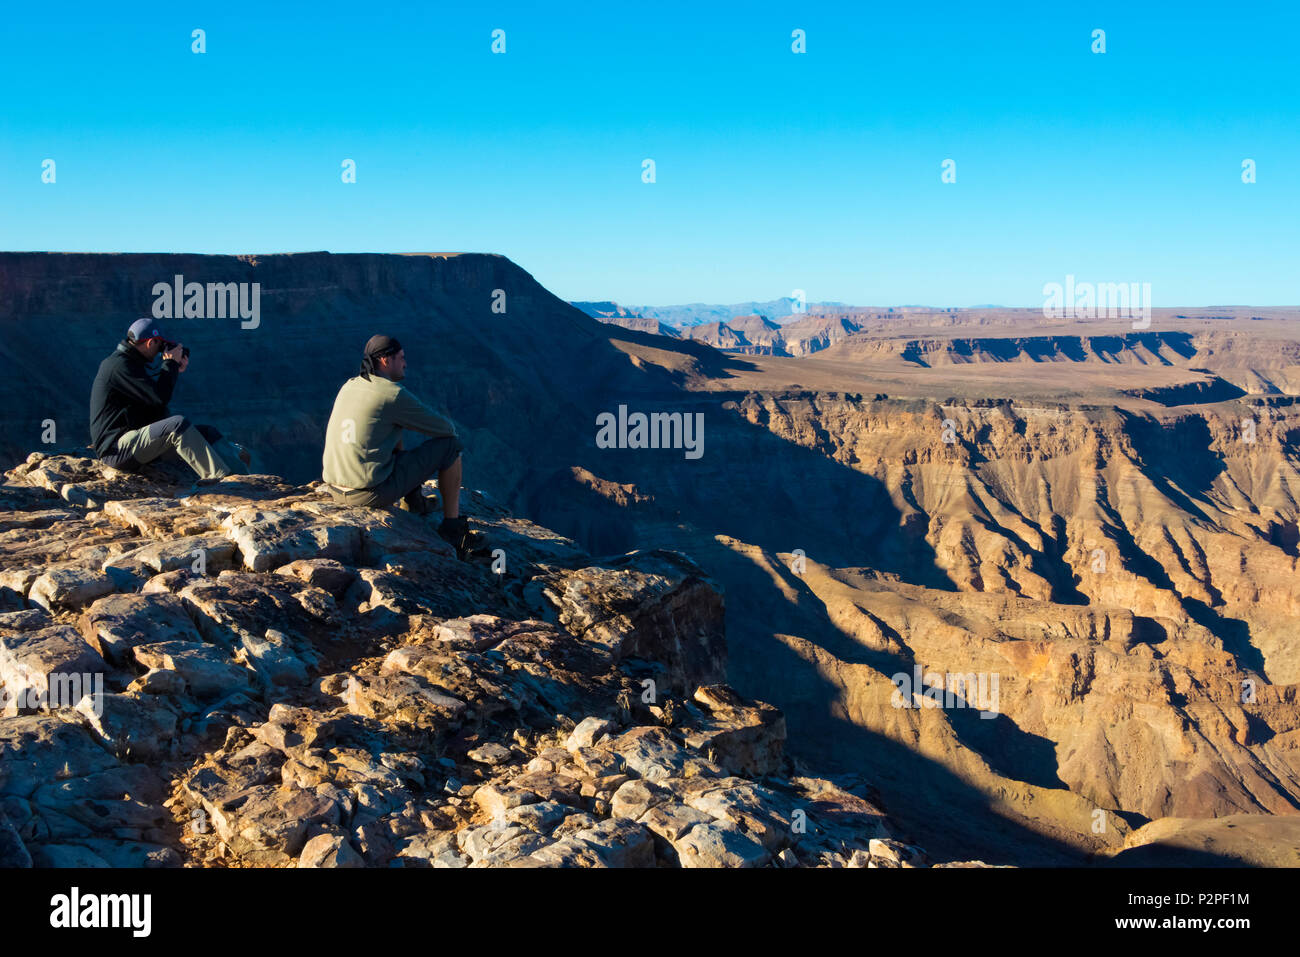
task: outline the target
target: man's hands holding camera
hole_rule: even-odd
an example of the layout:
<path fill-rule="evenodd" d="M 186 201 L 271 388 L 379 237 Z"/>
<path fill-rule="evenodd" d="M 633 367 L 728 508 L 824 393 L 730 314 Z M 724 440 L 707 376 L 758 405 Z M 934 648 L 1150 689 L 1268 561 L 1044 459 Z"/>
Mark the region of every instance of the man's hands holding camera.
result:
<path fill-rule="evenodd" d="M 185 372 L 188 365 L 189 357 L 189 349 L 178 342 L 169 349 L 165 350 L 163 354 L 164 359 L 175 361 L 179 364 L 179 372 Z"/>

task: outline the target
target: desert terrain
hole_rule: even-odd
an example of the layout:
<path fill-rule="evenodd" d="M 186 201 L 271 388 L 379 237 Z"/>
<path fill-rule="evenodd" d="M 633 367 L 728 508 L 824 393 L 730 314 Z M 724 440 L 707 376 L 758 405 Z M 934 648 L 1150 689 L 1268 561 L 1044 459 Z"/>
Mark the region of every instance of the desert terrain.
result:
<path fill-rule="evenodd" d="M 305 787 L 350 848 L 372 864 L 387 854 L 484 867 L 525 858 L 679 863 L 691 842 L 667 825 L 631 837 L 612 810 L 614 793 L 657 761 L 675 781 L 691 759 L 707 779 L 729 778 L 721 806 L 688 789 L 619 799 L 644 824 L 653 804 L 714 807 L 714 828 L 734 827 L 752 798 L 762 850 L 718 836 L 712 863 L 884 863 L 922 847 L 929 861 L 1025 865 L 1300 863 L 1300 649 L 1294 636 L 1300 535 L 1300 309 L 1223 307 L 1156 310 L 1143 330 L 1126 320 L 1047 321 L 1039 310 L 850 309 L 675 327 L 634 315 L 592 316 L 558 299 L 507 258 L 479 254 L 208 256 L 0 253 L 0 354 L 19 374 L 0 383 L 1 452 L 11 472 L 3 572 L 10 615 L 118 653 L 93 614 L 95 601 L 165 592 L 170 620 L 224 649 L 219 664 L 254 672 L 248 703 L 210 715 L 178 698 L 178 764 L 154 792 L 225 821 L 219 840 L 168 844 L 165 822 L 147 839 L 191 861 L 295 858 L 303 848 L 244 836 L 275 815 L 269 793 L 248 822 L 221 809 L 244 787 Z M 383 532 L 379 517 L 333 515 L 311 503 L 328 404 L 366 338 L 381 328 L 408 343 L 411 389 L 455 420 L 466 438 L 466 486 L 485 495 L 473 518 L 522 556 L 503 595 L 463 570 L 400 555 L 421 551 L 419 531 Z M 242 511 L 225 499 L 182 502 L 197 524 L 180 529 L 153 516 L 179 486 L 131 486 L 84 463 L 85 398 L 94 367 L 148 303 L 153 282 L 176 275 L 262 283 L 263 322 L 253 331 L 219 320 L 173 320 L 196 357 L 172 405 L 252 446 L 263 479 Z M 387 706 L 382 682 L 431 680 L 402 648 L 449 641 L 468 654 L 499 644 L 564 706 L 519 687 L 511 713 L 472 719 L 425 694 L 418 706 Z M 283 646 L 314 691 L 275 691 L 299 671 L 262 663 L 268 619 L 241 619 L 200 583 L 167 577 L 163 558 L 135 550 L 195 535 L 223 539 L 228 591 L 272 592 L 307 609 Z M 386 753 L 411 753 L 410 728 L 422 722 L 448 736 L 450 766 L 405 774 L 400 801 L 356 827 L 401 819 L 408 833 L 358 837 L 324 785 L 399 787 L 369 765 L 351 778 L 334 768 L 361 739 Z M 616 409 L 703 416 L 703 453 L 598 445 L 595 421 Z M 582 800 L 587 818 L 514 835 L 514 855 L 433 835 L 485 826 L 504 789 L 528 804 Z M 843 810 L 824 837 L 864 820 L 862 855 L 810 841 L 807 854 L 772 835 L 817 792 Z M 679 718 L 617 706 L 622 656 L 656 661 L 679 703 Z M 926 706 L 924 686 L 901 697 L 897 676 L 996 677 L 996 700 Z M 127 687 L 172 661 L 154 650 L 113 659 L 131 708 L 169 684 Z M 458 683 L 436 686 L 474 712 L 502 676 L 467 658 Z M 325 582 L 356 646 L 347 654 L 321 644 Z M 297 565 L 285 590 L 268 571 L 314 557 L 309 544 L 338 540 L 341 571 Z M 294 724 L 328 725 L 322 768 L 284 734 Z M 622 614 L 619 650 L 588 662 L 602 619 Z M 56 566 L 99 583 L 87 593 L 36 582 Z M 267 544 L 251 533 L 258 501 L 278 501 Z M 568 739 L 588 716 L 611 723 L 608 739 Z M 736 725 L 763 728 L 729 749 L 704 744 Z M 652 725 L 674 736 L 681 755 L 657 737 L 652 761 L 640 743 Z M 494 765 L 467 756 L 490 741 L 508 752 Z M 542 662 L 527 647 L 549 639 L 566 661 Z M 462 814 L 437 796 L 421 818 L 425 790 L 469 802 Z M 340 704 L 345 678 L 354 673 L 366 692 Z M 65 522 L 74 543 L 39 549 Z M 28 793 L 26 822 L 53 817 Z M 511 622 L 528 622 L 527 640 L 510 644 Z M 45 421 L 58 423 L 58 441 L 41 442 Z M 527 782 L 542 769 L 572 781 Z M 37 361 L 58 340 L 61 361 Z M 339 738 L 343 714 L 362 725 Z M 649 567 L 631 576 L 627 552 Z"/>

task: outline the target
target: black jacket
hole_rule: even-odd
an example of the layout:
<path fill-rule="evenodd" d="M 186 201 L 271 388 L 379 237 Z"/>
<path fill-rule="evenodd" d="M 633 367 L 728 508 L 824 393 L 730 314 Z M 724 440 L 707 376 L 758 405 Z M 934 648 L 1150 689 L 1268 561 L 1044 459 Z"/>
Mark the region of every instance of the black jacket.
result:
<path fill-rule="evenodd" d="M 179 374 L 179 363 L 164 359 L 158 376 L 150 375 L 147 360 L 128 342 L 124 341 L 101 363 L 93 385 L 90 400 L 90 425 L 91 443 L 98 457 L 114 451 L 119 435 L 169 416 L 168 406 Z"/>

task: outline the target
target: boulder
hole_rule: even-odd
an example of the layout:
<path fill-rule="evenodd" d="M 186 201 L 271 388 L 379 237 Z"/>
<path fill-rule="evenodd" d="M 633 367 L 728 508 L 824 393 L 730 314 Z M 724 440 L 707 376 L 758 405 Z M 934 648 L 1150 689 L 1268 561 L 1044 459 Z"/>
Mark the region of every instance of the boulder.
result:
<path fill-rule="evenodd" d="M 212 807 L 212 819 L 218 835 L 231 851 L 253 864 L 265 866 L 284 866 L 296 860 L 313 831 L 323 831 L 341 824 L 343 812 L 336 798 L 326 790 L 283 789 L 273 785 L 259 785 L 239 793 Z"/>
<path fill-rule="evenodd" d="M 703 721 L 686 736 L 686 745 L 704 754 L 732 773 L 751 776 L 760 776 L 777 772 L 783 763 L 786 729 L 784 715 L 770 703 L 746 701 L 728 687 L 720 685 L 698 687 L 693 698 L 708 710 L 711 720 Z"/>
<path fill-rule="evenodd" d="M 465 702 L 441 692 L 422 679 L 412 675 L 380 676 L 362 676 L 352 675 L 341 695 L 352 714 L 373 718 L 385 723 L 426 730 L 445 730 L 457 724 L 466 707 Z"/>
<path fill-rule="evenodd" d="M 202 640 L 182 601 L 171 594 L 120 594 L 100 598 L 84 611 L 79 622 L 81 632 L 92 647 L 107 659 L 119 665 L 127 664 L 131 659 L 130 650 L 140 645 L 173 641 L 198 643 Z"/>
<path fill-rule="evenodd" d="M 301 509 L 265 509 L 253 505 L 236 508 L 223 519 L 222 527 L 229 539 L 239 548 L 245 567 L 254 572 L 270 571 L 299 559 L 326 558 L 346 563 L 355 563 L 361 549 L 361 529 L 358 525 L 334 523 Z"/>
<path fill-rule="evenodd" d="M 274 570 L 277 574 L 297 579 L 308 584 L 322 589 L 336 596 L 340 595 L 355 581 L 356 572 L 336 560 L 324 558 L 297 559 Z"/>
<path fill-rule="evenodd" d="M 769 850 L 729 822 L 710 821 L 695 824 L 672 845 L 683 868 L 745 868 L 760 867 L 768 863 L 773 856 Z"/>
<path fill-rule="evenodd" d="M 114 565 L 138 562 L 157 574 L 177 570 L 188 570 L 197 575 L 214 575 L 221 570 L 234 567 L 237 553 L 236 545 L 223 536 L 210 534 L 191 536 L 153 542 L 111 560 Z"/>
<path fill-rule="evenodd" d="M 97 567 L 79 566 L 68 566 L 49 570 L 37 576 L 32 583 L 28 595 L 29 600 L 51 612 L 76 610 L 115 590 L 116 584 L 112 577 Z"/>
<path fill-rule="evenodd" d="M 622 757 L 627 767 L 639 775 L 652 781 L 682 776 L 692 755 L 674 740 L 664 729 L 651 726 L 633 728 L 614 740 L 610 748 Z"/>
<path fill-rule="evenodd" d="M 4 714 L 10 716 L 37 709 L 75 708 L 85 693 L 102 690 L 107 664 L 72 626 L 57 625 L 35 631 L 0 634 L 0 685 L 3 689 Z"/>
<path fill-rule="evenodd" d="M 590 747 L 605 734 L 613 732 L 615 728 L 613 723 L 605 719 L 594 716 L 583 718 L 565 740 L 565 746 L 568 751 L 574 752 L 581 748 Z"/>
<path fill-rule="evenodd" d="M 145 761 L 155 759 L 169 753 L 173 744 L 177 721 L 176 714 L 162 704 L 136 693 L 118 694 L 85 695 L 77 707 L 77 711 L 106 748 L 117 757 L 124 760 Z"/>
<path fill-rule="evenodd" d="M 683 694 L 699 685 L 720 683 L 726 676 L 726 648 L 722 596 L 695 562 L 678 553 L 661 549 L 647 552 L 635 551 L 601 565 L 572 570 L 551 571 L 532 579 L 524 594 L 539 611 L 554 615 L 566 629 L 617 661 L 630 657 L 659 662 L 666 667 L 672 687 Z"/>
<path fill-rule="evenodd" d="M 131 650 L 136 663 L 146 669 L 159 668 L 177 672 L 184 680 L 190 693 L 201 699 L 212 699 L 249 688 L 251 674 L 249 670 L 231 661 L 220 649 L 208 644 L 182 641 L 167 641 L 158 643 L 137 646 Z"/>
<path fill-rule="evenodd" d="M 290 686 L 307 684 L 308 678 L 308 666 L 296 652 L 294 645 L 284 633 L 274 629 L 267 629 L 262 638 L 245 632 L 241 637 L 241 646 L 248 664 L 267 686 Z"/>
<path fill-rule="evenodd" d="M 54 715 L 35 715 L 0 719 L 0 794 L 29 798 L 41 787 L 52 781 L 70 778 L 82 778 L 116 767 L 118 762 L 100 746 L 89 731 L 81 724 L 68 722 Z"/>
<path fill-rule="evenodd" d="M 770 790 L 743 780 L 729 779 L 730 786 L 714 788 L 693 793 L 686 797 L 686 804 L 719 820 L 735 825 L 770 851 L 776 851 L 789 841 L 792 834 L 792 820 L 790 811 Z"/>
<path fill-rule="evenodd" d="M 577 832 L 573 837 L 590 845 L 607 868 L 655 867 L 654 843 L 652 834 L 645 825 L 623 818 L 612 818 L 601 822 L 594 827 Z"/>
<path fill-rule="evenodd" d="M 317 835 L 306 842 L 299 857 L 297 864 L 298 868 L 361 868 L 366 866 L 364 860 L 358 852 L 354 850 L 343 835 L 326 833 Z"/>

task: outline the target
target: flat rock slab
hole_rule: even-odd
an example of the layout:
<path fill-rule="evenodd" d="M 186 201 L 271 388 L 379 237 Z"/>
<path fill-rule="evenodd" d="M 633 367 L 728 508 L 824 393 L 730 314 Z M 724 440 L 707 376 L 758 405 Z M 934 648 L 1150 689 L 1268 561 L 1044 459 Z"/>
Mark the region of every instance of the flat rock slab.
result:
<path fill-rule="evenodd" d="M 100 480 L 104 476 L 96 460 L 84 457 L 68 456 L 64 455 L 50 456 L 42 455 L 34 460 L 31 455 L 25 464 L 11 471 L 15 474 L 21 474 L 21 479 L 27 483 L 57 493 L 63 485 L 72 482 L 83 482 Z"/>
<path fill-rule="evenodd" d="M 97 743 L 91 733 L 79 723 L 71 723 L 51 714 L 0 718 L 0 794 L 29 798 L 41 787 L 61 779 L 86 777 L 116 767 L 118 762 Z"/>
<path fill-rule="evenodd" d="M 251 673 L 247 669 L 235 663 L 218 648 L 211 645 L 181 641 L 168 641 L 137 646 L 131 650 L 137 663 L 145 669 L 158 668 L 177 672 L 185 681 L 191 694 L 199 698 L 210 699 L 224 696 L 236 691 L 249 690 Z"/>
<path fill-rule="evenodd" d="M 276 576 L 261 576 L 244 573 L 227 573 L 215 578 L 197 578 L 181 588 L 178 595 L 193 615 L 196 626 L 205 639 L 232 650 L 241 644 L 246 634 L 262 638 L 270 627 L 295 637 L 332 619 L 336 610 L 334 600 L 329 593 L 293 579 Z"/>
<path fill-rule="evenodd" d="M 37 708 L 75 708 L 83 694 L 97 686 L 102 689 L 107 663 L 72 626 L 60 625 L 30 632 L 20 632 L 0 635 L 0 683 L 4 690 L 5 716 Z"/>
<path fill-rule="evenodd" d="M 432 642 L 450 649 L 479 652 L 489 648 L 520 630 L 521 623 L 508 620 L 492 615 L 480 614 L 446 621 L 432 625 L 430 638 Z M 419 624 L 413 622 L 413 628 Z"/>
<path fill-rule="evenodd" d="M 137 529 L 141 534 L 158 539 L 182 538 L 217 531 L 220 523 L 220 513 L 206 507 L 190 506 L 174 498 L 155 497 L 113 501 L 104 506 L 104 513 L 117 523 Z"/>
<path fill-rule="evenodd" d="M 362 537 L 358 560 L 366 565 L 376 565 L 389 561 L 399 561 L 398 556 L 410 552 L 455 557 L 455 549 L 438 535 L 427 519 L 402 511 L 395 512 L 384 509 L 356 509 L 325 503 L 316 503 L 304 507 L 320 515 L 323 521 L 351 524 L 359 529 Z"/>
<path fill-rule="evenodd" d="M 308 486 L 299 486 L 286 483 L 278 476 L 261 474 L 227 476 L 209 485 L 203 486 L 179 500 L 187 506 L 208 508 L 220 511 L 229 511 L 253 502 L 276 502 L 289 505 L 289 500 L 297 501 L 323 497 L 325 493 L 314 490 Z"/>
<path fill-rule="evenodd" d="M 112 577 L 97 567 L 73 567 L 51 569 L 41 574 L 32 582 L 28 596 L 29 600 L 53 612 L 78 609 L 115 590 L 117 585 Z"/>
<path fill-rule="evenodd" d="M 54 624 L 54 620 L 43 608 L 35 608 L 9 612 L 0 613 L 0 630 L 7 631 L 32 631 L 41 629 Z"/>
<path fill-rule="evenodd" d="M 861 797 L 836 787 L 828 781 L 816 778 L 798 777 L 790 779 L 791 785 L 801 794 L 798 805 L 805 813 L 814 830 L 823 836 L 824 841 L 836 845 L 888 837 L 885 816 L 879 809 Z"/>
<path fill-rule="evenodd" d="M 21 529 L 32 530 L 44 529 L 71 521 L 79 521 L 83 514 L 77 511 L 63 508 L 52 508 L 32 511 L 4 512 L 0 514 L 0 533 Z"/>
<path fill-rule="evenodd" d="M 112 501 L 158 495 L 161 487 L 157 483 L 141 476 L 118 472 L 109 477 L 65 483 L 58 490 L 60 497 L 71 504 L 97 510 Z"/>
<path fill-rule="evenodd" d="M 244 565 L 254 572 L 269 571 L 299 559 L 314 558 L 328 558 L 348 563 L 355 561 L 361 549 L 362 535 L 360 526 L 333 522 L 308 512 L 305 507 L 298 509 L 267 510 L 254 506 L 243 506 L 232 511 L 221 523 L 227 537 L 240 549 Z"/>
<path fill-rule="evenodd" d="M 0 532 L 0 551 L 8 568 L 35 567 L 43 571 L 52 566 L 71 564 L 75 561 L 92 559 L 98 555 L 100 562 L 115 553 L 139 544 L 139 537 L 133 529 L 124 529 L 97 512 L 82 513 L 44 528 L 18 528 Z"/>
<path fill-rule="evenodd" d="M 499 599 L 501 589 L 476 567 L 444 554 L 411 552 L 395 556 L 401 564 L 387 563 L 384 568 L 360 568 L 356 581 L 345 597 L 356 601 L 364 620 L 401 620 L 401 630 L 405 632 L 407 616 L 427 616 L 439 618 L 456 618 L 467 608 L 491 606 Z"/>
<path fill-rule="evenodd" d="M 494 742 L 490 742 L 468 752 L 467 757 L 474 762 L 490 766 L 500 765 L 511 758 L 511 750 Z"/>
<path fill-rule="evenodd" d="M 181 599 L 166 593 L 147 594 L 118 594 L 99 599 L 82 614 L 79 624 L 82 635 L 101 655 L 119 665 L 126 665 L 131 659 L 131 649 L 146 644 L 177 641 L 197 644 L 203 641 Z"/>
<path fill-rule="evenodd" d="M 188 569 L 197 574 L 212 574 L 235 566 L 238 550 L 235 544 L 223 536 L 210 534 L 184 537 L 153 542 L 125 553 L 113 560 L 117 565 L 132 561 L 139 562 L 157 574 L 180 569 Z"/>
<path fill-rule="evenodd" d="M 571 539 L 529 521 L 509 516 L 504 516 L 493 520 L 491 532 L 492 548 L 500 548 L 505 552 L 506 568 L 507 573 L 521 567 L 541 565 L 564 566 L 590 562 L 590 556 Z"/>
<path fill-rule="evenodd" d="M 77 709 L 104 746 L 121 760 L 147 761 L 169 753 L 175 735 L 177 720 L 176 714 L 157 700 L 135 694 L 108 694 L 84 696 Z"/>

